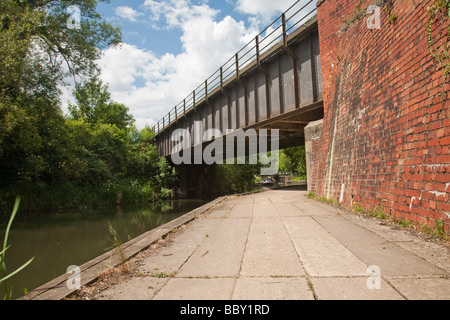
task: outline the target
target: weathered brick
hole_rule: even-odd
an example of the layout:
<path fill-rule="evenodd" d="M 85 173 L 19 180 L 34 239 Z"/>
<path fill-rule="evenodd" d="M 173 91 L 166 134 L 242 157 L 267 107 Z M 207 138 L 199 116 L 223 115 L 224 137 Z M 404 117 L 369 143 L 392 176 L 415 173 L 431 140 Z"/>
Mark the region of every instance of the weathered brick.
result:
<path fill-rule="evenodd" d="M 312 188 L 317 195 L 338 198 L 341 184 L 345 184 L 348 191 L 349 202 L 351 197 L 369 208 L 382 204 L 388 207 L 393 215 L 402 216 L 419 223 L 433 225 L 438 216 L 444 219 L 445 230 L 449 229 L 450 220 L 444 212 L 450 212 L 449 198 L 450 188 L 450 147 L 450 100 L 445 95 L 450 89 L 450 84 L 445 84 L 442 71 L 428 49 L 427 29 L 428 21 L 427 7 L 432 4 L 433 0 L 420 1 L 396 0 L 390 9 L 399 16 L 396 24 L 388 24 L 388 11 L 382 10 L 382 26 L 380 30 L 368 30 L 365 17 L 355 21 L 345 30 L 341 29 L 343 20 L 349 20 L 354 14 L 360 0 L 326 0 L 318 8 L 318 19 L 323 83 L 324 117 L 322 139 L 313 145 L 316 158 Z M 447 40 L 448 21 L 432 32 L 432 37 L 438 44 Z M 363 1 L 363 11 L 372 1 Z"/>

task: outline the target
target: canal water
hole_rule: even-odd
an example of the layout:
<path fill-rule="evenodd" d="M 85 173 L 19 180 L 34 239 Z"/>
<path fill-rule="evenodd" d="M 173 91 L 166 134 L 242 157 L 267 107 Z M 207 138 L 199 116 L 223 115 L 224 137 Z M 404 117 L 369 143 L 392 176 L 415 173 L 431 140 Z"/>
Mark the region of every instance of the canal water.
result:
<path fill-rule="evenodd" d="M 174 200 L 163 204 L 141 208 L 120 208 L 109 210 L 97 210 L 75 211 L 48 214 L 36 213 L 32 216 L 17 215 L 11 230 L 8 242 L 11 246 L 6 253 L 5 261 L 9 272 L 13 271 L 31 258 L 35 257 L 32 263 L 9 281 L 13 289 L 13 300 L 24 296 L 24 289 L 30 291 L 66 273 L 68 267 L 74 265 L 80 266 L 112 249 L 113 240 L 108 228 L 110 222 L 123 243 L 175 219 L 205 204 L 209 200 Z M 0 238 L 2 247 L 6 225 L 1 225 Z M 3 285 L 0 286 L 1 299 L 4 293 Z"/>

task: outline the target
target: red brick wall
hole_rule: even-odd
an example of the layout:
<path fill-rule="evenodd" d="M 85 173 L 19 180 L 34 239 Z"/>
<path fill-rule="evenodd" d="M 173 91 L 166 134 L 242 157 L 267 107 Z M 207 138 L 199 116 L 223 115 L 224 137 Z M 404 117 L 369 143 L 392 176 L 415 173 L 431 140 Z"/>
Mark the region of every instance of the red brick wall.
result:
<path fill-rule="evenodd" d="M 369 30 L 366 23 L 368 15 L 363 15 L 344 26 L 344 21 L 352 21 L 360 0 L 325 0 L 318 6 L 318 13 L 325 114 L 320 144 L 316 144 L 314 170 L 317 177 L 312 190 L 316 196 L 339 200 L 344 183 L 343 205 L 349 206 L 355 202 L 364 207 L 372 210 L 381 205 L 385 212 L 397 217 L 434 227 L 436 221 L 443 220 L 445 231 L 449 232 L 450 212 L 450 101 L 447 93 L 450 89 L 449 81 L 444 78 L 442 70 L 431 55 L 427 40 L 428 7 L 433 1 L 395 0 L 381 5 L 381 29 Z M 448 18 L 433 33 L 433 41 L 447 41 Z M 372 1 L 360 4 L 364 12 Z M 395 24 L 387 21 L 397 15 Z"/>

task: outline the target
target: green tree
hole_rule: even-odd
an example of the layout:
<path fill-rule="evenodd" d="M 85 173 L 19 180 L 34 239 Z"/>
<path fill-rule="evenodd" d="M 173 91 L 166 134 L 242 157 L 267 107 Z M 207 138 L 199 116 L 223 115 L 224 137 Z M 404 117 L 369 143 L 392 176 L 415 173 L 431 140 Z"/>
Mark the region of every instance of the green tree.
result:
<path fill-rule="evenodd" d="M 176 169 L 172 167 L 166 159 L 163 157 L 157 162 L 157 172 L 150 177 L 150 183 L 153 188 L 154 192 L 162 199 L 169 198 L 171 195 L 171 190 L 174 184 L 177 180 L 177 174 Z"/>
<path fill-rule="evenodd" d="M 129 110 L 125 105 L 113 102 L 110 94 L 108 90 L 108 86 L 103 84 L 103 82 L 95 76 L 88 81 L 82 84 L 77 85 L 74 94 L 76 101 L 75 105 L 71 104 L 69 106 L 69 110 L 72 118 L 77 120 L 81 119 L 92 124 L 99 123 L 114 125 L 118 128 L 125 131 L 128 130 L 134 121 L 133 117 L 129 114 Z"/>
<path fill-rule="evenodd" d="M 119 178 L 125 174 L 132 147 L 129 134 L 131 131 L 134 120 L 127 107 L 121 104 L 113 102 L 107 86 L 102 83 L 96 76 L 85 83 L 76 86 L 74 92 L 75 104 L 71 104 L 69 108 L 71 117 L 68 122 L 71 128 L 74 139 L 80 142 L 84 146 L 79 152 L 84 153 L 89 169 L 84 172 L 90 176 L 90 180 L 94 179 L 97 185 L 112 177 Z"/>
<path fill-rule="evenodd" d="M 280 172 L 288 172 L 300 175 L 301 176 L 306 176 L 306 155 L 304 146 L 289 148 L 280 151 Z"/>
<path fill-rule="evenodd" d="M 101 54 L 101 50 L 119 43 L 121 39 L 120 29 L 103 20 L 96 10 L 97 0 L 69 0 L 65 1 L 45 0 L 1 0 L 0 5 L 0 39 L 3 44 L 0 48 L 0 60 L 2 67 L 0 73 L 0 95 L 16 98 L 25 93 L 43 92 L 54 96 L 59 93 L 58 86 L 65 83 L 66 76 L 81 77 L 90 77 L 98 71 L 96 62 Z M 69 6 L 76 6 L 80 9 L 82 21 L 79 29 L 70 29 L 68 22 L 71 16 Z"/>
<path fill-rule="evenodd" d="M 259 175 L 261 167 L 261 164 L 248 164 L 248 158 L 245 164 L 227 164 L 217 165 L 217 173 L 216 182 L 218 185 L 221 193 L 237 193 L 246 192 L 252 190 L 256 175 Z"/>
<path fill-rule="evenodd" d="M 65 85 L 68 76 L 73 76 L 76 80 L 93 77 L 98 72 L 97 61 L 103 49 L 120 42 L 120 30 L 102 19 L 95 9 L 99 1 L 91 0 L 86 1 L 76 0 L 1 0 L 0 5 L 0 170 L 1 177 L 0 188 L 4 190 L 16 189 L 23 192 L 24 198 L 37 187 L 60 183 L 71 176 L 76 176 L 77 166 L 81 161 L 74 160 L 74 155 L 78 155 L 77 141 L 73 141 L 62 113 L 59 98 L 61 85 Z M 75 4 L 80 10 L 82 19 L 80 29 L 70 29 L 67 23 L 71 15 L 67 8 Z M 118 135 L 114 128 L 103 128 L 102 135 L 112 136 Z M 125 108 L 117 106 L 114 113 L 119 113 Z"/>
<path fill-rule="evenodd" d="M 156 147 L 153 143 L 154 137 L 154 133 L 150 127 L 146 126 L 143 130 L 137 130 L 134 126 L 130 130 L 130 140 L 132 148 L 129 160 L 128 172 L 128 176 L 132 177 L 142 183 L 147 183 L 151 175 L 158 171 L 158 152 Z"/>

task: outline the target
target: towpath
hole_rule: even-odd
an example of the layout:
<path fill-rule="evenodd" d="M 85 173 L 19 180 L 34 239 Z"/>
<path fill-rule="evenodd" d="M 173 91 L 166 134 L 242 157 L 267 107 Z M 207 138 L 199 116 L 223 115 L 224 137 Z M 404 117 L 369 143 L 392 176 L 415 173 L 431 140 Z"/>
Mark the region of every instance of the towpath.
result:
<path fill-rule="evenodd" d="M 336 207 L 306 198 L 306 192 L 295 189 L 284 189 L 227 198 L 202 214 L 159 244 L 135 256 L 134 272 L 117 280 L 109 280 L 105 277 L 88 287 L 83 288 L 80 298 L 115 300 L 254 300 L 366 299 L 450 299 L 450 252 L 448 244 L 427 239 L 400 227 L 394 227 L 380 220 L 362 217 Z"/>

